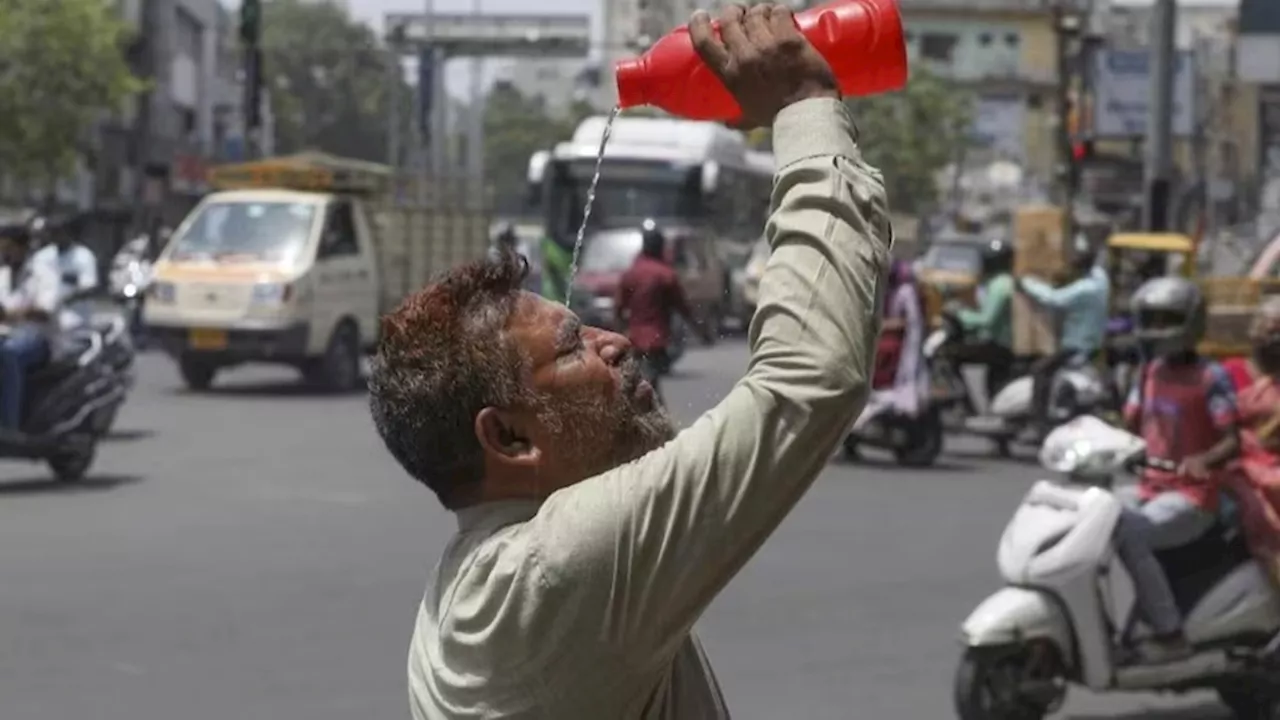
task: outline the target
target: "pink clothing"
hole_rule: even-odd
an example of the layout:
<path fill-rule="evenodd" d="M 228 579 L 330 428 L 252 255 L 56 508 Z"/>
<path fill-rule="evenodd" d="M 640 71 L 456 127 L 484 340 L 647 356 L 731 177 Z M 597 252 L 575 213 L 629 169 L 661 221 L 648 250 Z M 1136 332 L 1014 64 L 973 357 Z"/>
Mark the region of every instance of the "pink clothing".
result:
<path fill-rule="evenodd" d="M 1171 364 L 1162 359 L 1151 362 L 1142 369 L 1142 382 L 1136 385 L 1123 411 L 1129 427 L 1139 426 L 1149 457 L 1178 463 L 1212 449 L 1238 422 L 1234 392 L 1230 379 L 1221 366 L 1214 362 L 1197 358 L 1188 363 Z M 1224 479 L 1224 472 L 1216 472 L 1210 481 L 1200 481 L 1172 472 L 1150 468 L 1144 470 L 1139 488 L 1141 496 L 1145 501 L 1167 491 L 1179 491 L 1197 505 L 1211 511 L 1216 511 L 1219 485 Z"/>
<path fill-rule="evenodd" d="M 1239 506 L 1242 523 L 1251 551 L 1278 580 L 1280 575 L 1280 457 L 1276 450 L 1268 447 L 1268 438 L 1259 434 L 1280 412 L 1280 387 L 1270 377 L 1262 376 L 1242 392 L 1238 402 L 1241 426 L 1242 451 L 1241 472 L 1231 473 L 1227 486 Z"/>
<path fill-rule="evenodd" d="M 1249 358 L 1233 357 L 1225 360 L 1221 363 L 1232 381 L 1238 396 L 1251 386 L 1255 379 Z"/>

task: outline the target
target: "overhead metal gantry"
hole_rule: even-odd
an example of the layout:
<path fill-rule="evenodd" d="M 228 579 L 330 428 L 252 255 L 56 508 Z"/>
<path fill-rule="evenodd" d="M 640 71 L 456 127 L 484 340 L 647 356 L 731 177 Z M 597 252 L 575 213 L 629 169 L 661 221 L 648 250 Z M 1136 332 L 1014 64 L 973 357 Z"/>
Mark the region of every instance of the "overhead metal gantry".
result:
<path fill-rule="evenodd" d="M 449 136 L 447 101 L 444 85 L 444 70 L 447 60 L 457 58 L 505 58 L 570 59 L 587 57 L 591 47 L 591 19 L 589 15 L 521 15 L 388 13 L 384 17 L 388 45 L 401 56 L 410 54 L 430 62 L 429 81 L 430 114 L 428 128 L 437 148 L 444 147 L 440 141 Z M 483 125 L 475 122 L 468 124 L 468 144 L 472 172 L 481 173 L 483 169 L 482 155 Z M 444 171 L 444 152 L 430 152 L 430 166 L 437 175 Z"/>

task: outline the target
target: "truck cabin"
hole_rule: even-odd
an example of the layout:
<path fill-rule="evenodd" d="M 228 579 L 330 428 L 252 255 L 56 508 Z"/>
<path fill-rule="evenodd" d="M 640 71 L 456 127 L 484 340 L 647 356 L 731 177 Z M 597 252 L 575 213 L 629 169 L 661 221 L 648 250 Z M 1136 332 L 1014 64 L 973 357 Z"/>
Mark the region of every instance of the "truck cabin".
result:
<path fill-rule="evenodd" d="M 321 254 L 359 254 L 357 231 L 360 214 L 353 201 L 383 192 L 387 174 L 376 169 L 353 167 L 346 161 L 323 162 L 303 156 L 219 167 L 210 172 L 210 183 L 216 191 L 204 199 L 174 233 L 160 259 L 178 263 L 198 261 L 295 266 L 306 261 L 318 233 Z"/>

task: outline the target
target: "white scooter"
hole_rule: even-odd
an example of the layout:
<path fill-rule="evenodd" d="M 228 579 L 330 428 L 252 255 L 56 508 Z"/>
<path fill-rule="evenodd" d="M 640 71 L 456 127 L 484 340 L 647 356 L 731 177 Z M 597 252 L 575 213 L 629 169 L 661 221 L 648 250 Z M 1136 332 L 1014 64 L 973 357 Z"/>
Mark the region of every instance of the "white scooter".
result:
<path fill-rule="evenodd" d="M 963 427 L 967 432 L 992 439 L 1003 454 L 1007 454 L 1011 444 L 1037 445 L 1040 440 L 1028 431 L 1033 425 L 1033 400 L 1034 378 L 1028 374 L 1006 384 L 993 398 L 986 414 L 967 418 Z M 1104 413 L 1112 399 L 1107 385 L 1097 367 L 1091 363 L 1064 367 L 1055 372 L 1050 392 L 1049 419 L 1050 425 L 1056 427 L 1073 418 L 1095 413 Z"/>
<path fill-rule="evenodd" d="M 1036 440 L 1031 434 L 1034 378 L 1026 374 L 1005 384 L 995 395 L 985 413 L 979 414 L 977 395 L 957 365 L 939 358 L 929 363 L 934 402 L 942 408 L 944 423 L 948 430 L 962 432 L 992 439 L 1001 455 L 1009 455 L 1011 445 L 1024 441 L 1033 446 Z M 1055 426 L 1081 415 L 1103 413 L 1109 404 L 1114 404 L 1113 393 L 1093 363 L 1078 367 L 1064 367 L 1055 374 L 1050 396 L 1050 423 Z M 942 314 L 942 326 L 931 333 L 925 343 L 926 355 L 934 359 L 945 347 L 965 341 L 963 327 L 953 312 L 947 311 Z"/>
<path fill-rule="evenodd" d="M 1212 688 L 1240 720 L 1280 720 L 1280 597 L 1248 552 L 1228 501 L 1219 524 L 1189 545 L 1158 554 L 1184 616 L 1184 631 L 1195 652 L 1188 658 L 1160 665 L 1142 664 L 1130 649 L 1150 633 L 1137 621 L 1131 578 L 1114 553 L 1112 539 L 1122 506 L 1109 489 L 1114 471 L 1140 463 L 1167 468 L 1167 461 L 1144 460 L 1143 440 L 1086 415 L 1051 432 L 1039 456 L 1046 468 L 1066 474 L 1067 482 L 1039 481 L 1030 490 L 1000 539 L 998 567 L 1007 585 L 981 603 L 962 624 L 964 653 L 955 681 L 955 706 L 961 720 L 1040 720 L 1061 706 L 1070 683 L 1093 690 L 1180 692 Z"/>

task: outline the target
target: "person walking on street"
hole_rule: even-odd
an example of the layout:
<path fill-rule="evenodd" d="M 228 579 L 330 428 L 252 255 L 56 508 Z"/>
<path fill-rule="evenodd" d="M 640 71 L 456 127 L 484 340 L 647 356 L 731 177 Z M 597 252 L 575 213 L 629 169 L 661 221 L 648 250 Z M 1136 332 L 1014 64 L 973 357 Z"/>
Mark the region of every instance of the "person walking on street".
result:
<path fill-rule="evenodd" d="M 458 529 L 423 596 L 408 658 L 409 698 L 414 719 L 551 718 L 558 720 L 718 720 L 730 714 L 693 626 L 813 484 L 865 403 L 892 236 L 882 176 L 861 159 L 854 123 L 827 62 L 800 34 L 789 6 L 768 3 L 723 8 L 717 28 L 702 11 L 690 22 L 690 38 L 699 55 L 739 103 L 745 128 L 771 125 L 777 166 L 766 237 L 772 248 L 749 338 L 751 358 L 745 375 L 719 404 L 679 434 L 640 372 L 637 352 L 624 336 L 585 325 L 564 305 L 521 291 L 523 265 L 513 255 L 456 268 L 385 317 L 369 383 L 373 423 L 391 455 L 457 516 Z"/>
<path fill-rule="evenodd" d="M 706 342 L 712 342 L 691 310 L 678 275 L 666 260 L 667 243 L 665 236 L 652 219 L 643 222 L 641 252 L 620 280 L 615 301 L 616 327 L 626 329 L 626 337 L 638 354 L 642 373 L 661 399 L 660 378 L 668 372 L 671 360 L 669 351 L 672 338 L 672 317 L 677 314 L 684 319 L 688 327 L 700 329 Z"/>

